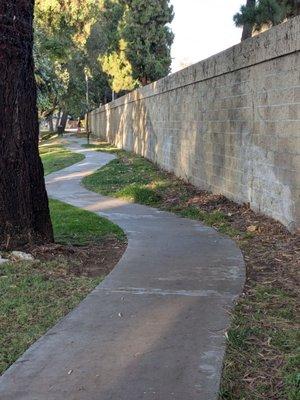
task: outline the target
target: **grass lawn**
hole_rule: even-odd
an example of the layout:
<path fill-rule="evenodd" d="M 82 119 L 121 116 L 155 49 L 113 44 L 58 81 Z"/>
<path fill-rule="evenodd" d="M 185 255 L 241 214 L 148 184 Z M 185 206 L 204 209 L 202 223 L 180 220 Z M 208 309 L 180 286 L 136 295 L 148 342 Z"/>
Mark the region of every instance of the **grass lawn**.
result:
<path fill-rule="evenodd" d="M 27 348 L 60 318 L 73 308 L 101 281 L 103 277 L 94 277 L 78 276 L 63 259 L 55 260 L 50 261 L 20 262 L 0 265 L 0 374 L 22 354 Z M 124 235 L 121 229 L 106 219 L 98 217 L 96 214 L 76 208 L 58 201 L 50 200 L 51 213 L 56 242 L 65 244 L 80 245 L 96 243 L 109 235 L 124 240 Z"/>
<path fill-rule="evenodd" d="M 83 179 L 83 183 L 85 187 L 95 192 L 109 196 L 122 198 L 142 204 L 155 207 L 180 214 L 181 216 L 202 221 L 208 225 L 217 227 L 223 233 L 233 236 L 243 233 L 232 227 L 228 220 L 228 216 L 220 211 L 207 212 L 191 205 L 181 206 L 191 197 L 191 191 L 196 193 L 192 186 L 179 179 L 174 179 L 174 176 L 160 170 L 151 162 L 144 158 L 131 153 L 120 150 L 107 143 L 102 143 L 98 145 L 84 145 L 84 147 L 117 154 L 118 158 L 114 160 L 93 174 Z"/>
<path fill-rule="evenodd" d="M 49 199 L 51 218 L 56 242 L 64 244 L 79 245 L 85 245 L 93 243 L 98 243 L 103 238 L 109 236 L 114 236 L 123 241 L 125 240 L 125 235 L 121 228 L 111 222 L 107 218 L 100 217 L 95 214 L 64 203 L 56 200 Z"/>
<path fill-rule="evenodd" d="M 66 263 L 53 261 L 49 262 L 22 262 L 0 265 L 0 373 L 4 372 L 28 347 L 42 335 L 62 317 L 75 307 L 102 279 L 72 275 Z"/>
<path fill-rule="evenodd" d="M 110 196 L 122 198 L 177 213 L 182 216 L 202 221 L 206 224 L 231 237 L 235 240 L 243 252 L 247 270 L 247 279 L 243 295 L 239 300 L 232 316 L 231 326 L 227 333 L 227 349 L 220 392 L 220 399 L 227 400 L 300 400 L 300 357 L 299 346 L 300 342 L 299 331 L 299 299 L 297 283 L 297 263 L 299 259 L 299 236 L 290 234 L 280 223 L 254 212 L 246 205 L 239 205 L 220 195 L 214 195 L 197 189 L 191 185 L 157 168 L 154 164 L 139 156 L 117 149 L 105 143 L 84 146 L 94 150 L 115 153 L 118 157 L 92 175 L 83 179 L 84 186 L 93 191 Z"/>
<path fill-rule="evenodd" d="M 39 146 L 40 154 L 44 167 L 45 176 L 51 173 L 67 167 L 84 159 L 84 155 L 72 152 L 68 150 L 56 141 L 50 140 L 49 142 L 43 143 Z"/>
<path fill-rule="evenodd" d="M 58 257 L 54 251 L 54 256 L 48 260 L 29 262 L 20 262 L 8 263 L 0 265 L 0 373 L 4 372 L 26 349 L 61 318 L 71 310 L 102 280 L 103 276 L 92 277 L 78 274 L 78 259 L 75 253 L 68 261 L 63 257 Z M 98 216 L 93 213 L 76 208 L 56 200 L 50 200 L 51 214 L 56 242 L 65 245 L 80 246 L 79 255 L 85 251 L 89 257 L 94 244 L 99 255 L 98 245 L 105 246 L 105 241 L 115 237 L 114 243 L 124 246 L 125 236 L 121 229 L 106 219 Z M 45 166 L 45 172 L 49 173 L 78 161 L 82 159 L 81 155 L 73 154 L 56 144 L 49 145 L 41 145 L 42 158 Z M 110 253 L 115 250 L 108 248 Z M 86 251 L 84 245 L 89 245 Z"/>

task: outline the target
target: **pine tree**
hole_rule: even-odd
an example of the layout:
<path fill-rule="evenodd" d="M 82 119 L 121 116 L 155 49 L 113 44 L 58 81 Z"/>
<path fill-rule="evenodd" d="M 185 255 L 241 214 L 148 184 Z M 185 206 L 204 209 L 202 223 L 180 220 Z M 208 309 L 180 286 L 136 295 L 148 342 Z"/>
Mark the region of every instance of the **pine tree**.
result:
<path fill-rule="evenodd" d="M 174 36 L 168 24 L 174 19 L 173 8 L 169 3 L 169 0 L 120 0 L 126 7 L 122 23 L 120 27 L 121 36 L 126 43 L 126 48 L 125 53 L 132 67 L 133 75 L 133 79 L 136 79 L 143 85 L 156 80 L 166 75 L 170 72 L 171 58 L 170 52 Z"/>
<path fill-rule="evenodd" d="M 109 84 L 110 90 L 110 96 L 112 91 L 119 94 L 133 89 L 138 85 L 132 78 L 132 67 L 125 54 L 126 43 L 121 37 L 119 26 L 124 14 L 125 6 L 117 0 L 104 0 L 98 14 L 96 23 L 92 27 L 90 36 L 87 42 L 88 57 L 90 66 L 93 73 L 98 69 L 99 72 L 98 77 L 102 73 L 107 79 L 102 88 L 106 89 L 105 84 Z"/>
<path fill-rule="evenodd" d="M 137 86 L 137 82 L 133 79 L 132 74 L 132 67 L 126 56 L 126 44 L 124 40 L 120 39 L 118 52 L 116 51 L 108 55 L 106 55 L 100 58 L 101 63 L 103 71 L 110 77 L 110 87 L 115 93 L 119 93 L 123 91 L 131 91 Z"/>
<path fill-rule="evenodd" d="M 254 22 L 251 18 L 250 21 L 245 21 L 242 23 L 243 29 L 242 36 L 241 40 L 244 40 L 252 36 L 252 33 L 254 25 Z M 256 0 L 247 0 L 245 8 L 245 11 L 248 13 L 254 12 L 255 7 L 256 3 Z"/>
<path fill-rule="evenodd" d="M 247 0 L 246 5 L 242 6 L 239 13 L 235 14 L 233 18 L 236 25 L 244 27 L 243 31 L 242 40 L 252 36 L 253 31 L 260 31 L 265 26 L 270 27 L 279 24 L 288 18 L 290 18 L 300 14 L 300 0 Z"/>

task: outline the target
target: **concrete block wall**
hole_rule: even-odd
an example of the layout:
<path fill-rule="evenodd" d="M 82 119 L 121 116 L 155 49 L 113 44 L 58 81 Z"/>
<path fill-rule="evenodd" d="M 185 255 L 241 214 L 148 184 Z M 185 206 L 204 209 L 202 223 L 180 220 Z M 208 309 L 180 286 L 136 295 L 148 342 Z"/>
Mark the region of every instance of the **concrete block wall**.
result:
<path fill-rule="evenodd" d="M 300 228 L 299 205 L 300 175 L 300 16 L 207 59 L 120 98 L 90 113 L 90 125 L 94 134 L 120 147 L 142 155 L 169 171 L 203 189 L 222 194 L 235 201 L 249 203 L 252 208 L 280 221 L 292 231 Z"/>

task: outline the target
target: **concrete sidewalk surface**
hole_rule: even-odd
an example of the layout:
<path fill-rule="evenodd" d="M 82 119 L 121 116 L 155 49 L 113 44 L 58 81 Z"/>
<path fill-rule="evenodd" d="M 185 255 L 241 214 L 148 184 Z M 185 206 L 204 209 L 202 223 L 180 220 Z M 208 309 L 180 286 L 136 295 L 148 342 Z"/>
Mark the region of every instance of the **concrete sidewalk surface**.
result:
<path fill-rule="evenodd" d="M 83 140 L 69 138 L 69 149 L 85 154 L 85 160 L 65 169 L 47 176 L 47 188 L 49 196 L 73 205 L 105 216 L 120 226 L 128 236 L 128 247 L 119 263 L 100 285 L 76 308 L 61 320 L 25 352 L 0 378 L 0 400 L 217 400 L 225 345 L 225 334 L 229 321 L 229 313 L 244 284 L 245 272 L 243 258 L 240 250 L 233 241 L 198 222 L 152 208 L 92 193 L 81 186 L 81 179 L 113 159 L 113 155 L 82 148 Z"/>

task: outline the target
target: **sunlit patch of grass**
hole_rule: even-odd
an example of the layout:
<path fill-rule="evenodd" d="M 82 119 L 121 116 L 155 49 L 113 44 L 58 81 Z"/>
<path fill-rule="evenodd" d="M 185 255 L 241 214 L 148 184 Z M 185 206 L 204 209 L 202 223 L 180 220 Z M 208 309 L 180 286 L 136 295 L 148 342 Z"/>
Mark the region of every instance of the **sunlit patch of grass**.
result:
<path fill-rule="evenodd" d="M 120 190 L 115 194 L 119 197 L 123 198 L 142 204 L 155 206 L 159 201 L 159 196 L 155 191 L 155 190 L 142 185 L 135 184 L 131 184 L 125 188 Z"/>
<path fill-rule="evenodd" d="M 57 200 L 50 199 L 49 203 L 50 205 L 51 218 L 56 242 L 64 244 L 85 245 L 91 243 L 96 243 L 104 237 L 107 236 L 115 236 L 121 240 L 125 240 L 125 235 L 121 228 L 109 221 L 108 219 L 98 216 L 94 213 L 77 208 Z"/>
<path fill-rule="evenodd" d="M 45 176 L 58 170 L 65 168 L 84 159 L 84 155 L 77 153 L 72 152 L 68 150 L 61 145 L 57 144 L 47 143 L 40 145 L 39 149 L 41 158 L 43 163 Z"/>
<path fill-rule="evenodd" d="M 158 188 L 161 188 L 161 182 L 163 176 L 152 163 L 145 159 L 123 151 L 119 151 L 117 159 L 113 160 L 95 173 L 83 179 L 84 185 L 91 190 L 106 195 L 122 198 L 143 204 L 156 206 L 161 198 Z M 115 148 L 107 146 L 103 148 L 107 151 L 116 152 Z M 95 147 L 102 151 L 103 147 Z"/>
<path fill-rule="evenodd" d="M 112 144 L 105 142 L 99 142 L 96 144 L 84 144 L 81 146 L 90 150 L 105 152 L 115 154 L 128 154 L 123 150 L 118 148 Z"/>

